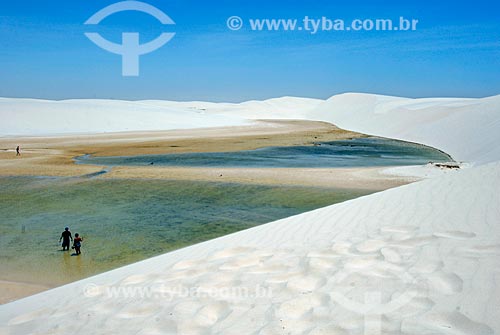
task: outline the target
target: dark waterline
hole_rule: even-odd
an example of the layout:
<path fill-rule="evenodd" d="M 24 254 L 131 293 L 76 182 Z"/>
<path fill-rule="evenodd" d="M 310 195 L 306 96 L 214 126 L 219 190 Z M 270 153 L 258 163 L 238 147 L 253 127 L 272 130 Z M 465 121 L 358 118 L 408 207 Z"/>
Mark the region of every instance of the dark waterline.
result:
<path fill-rule="evenodd" d="M 202 167 L 226 167 L 299 168 L 357 167 L 417 165 L 425 164 L 430 161 L 439 162 L 444 162 L 452 160 L 449 156 L 439 150 L 418 144 L 382 138 L 370 137 L 347 140 L 318 143 L 306 146 L 270 147 L 252 150 L 232 152 L 194 153 L 154 155 L 146 155 L 123 157 L 94 157 L 87 155 L 76 158 L 77 163 L 113 166 L 179 166 Z"/>

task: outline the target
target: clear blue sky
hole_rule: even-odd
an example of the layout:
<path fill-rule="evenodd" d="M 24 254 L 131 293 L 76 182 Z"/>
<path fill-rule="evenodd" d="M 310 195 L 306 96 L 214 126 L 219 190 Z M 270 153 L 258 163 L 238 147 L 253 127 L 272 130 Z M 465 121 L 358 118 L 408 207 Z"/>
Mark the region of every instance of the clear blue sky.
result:
<path fill-rule="evenodd" d="M 98 26 L 90 27 L 82 24 L 93 14 L 102 8 L 118 1 L 100 0 L 16 0 L 0 2 L 0 96 L 57 99 L 78 98 L 147 99 L 233 101 L 270 98 L 286 95 L 325 98 L 344 92 L 364 92 L 413 97 L 444 96 L 479 97 L 500 94 L 500 5 L 494 1 L 475 0 L 471 1 L 442 0 L 436 1 L 369 1 L 303 0 L 274 1 L 248 0 L 240 1 L 144 0 L 168 14 L 177 24 L 166 28 L 153 18 L 138 12 L 118 13 L 106 19 Z M 302 18 L 306 15 L 316 18 L 324 17 L 348 19 L 416 17 L 420 21 L 417 32 L 319 32 L 315 35 L 305 32 L 253 32 L 246 25 L 238 32 L 226 28 L 227 17 L 237 15 L 246 20 L 252 18 Z M 162 48 L 141 58 L 141 75 L 137 77 L 121 77 L 121 57 L 102 50 L 84 37 L 84 32 L 93 31 L 112 41 L 120 41 L 122 32 L 140 32 L 142 42 L 152 40 L 165 30 L 175 32 L 176 36 Z"/>

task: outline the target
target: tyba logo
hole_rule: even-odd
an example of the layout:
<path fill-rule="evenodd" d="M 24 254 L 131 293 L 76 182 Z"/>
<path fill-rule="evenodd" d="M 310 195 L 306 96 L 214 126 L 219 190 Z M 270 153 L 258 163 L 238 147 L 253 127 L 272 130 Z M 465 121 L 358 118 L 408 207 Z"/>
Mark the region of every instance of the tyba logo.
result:
<path fill-rule="evenodd" d="M 162 47 L 174 37 L 175 33 L 163 33 L 155 39 L 145 44 L 140 44 L 140 34 L 136 32 L 126 32 L 122 33 L 122 44 L 117 44 L 105 39 L 98 33 L 85 33 L 85 35 L 94 43 L 103 49 L 115 54 L 122 55 L 122 76 L 139 76 L 139 56 L 150 53 Z M 97 25 L 104 19 L 113 14 L 125 11 L 137 11 L 146 13 L 156 18 L 162 25 L 174 25 L 175 23 L 169 16 L 157 8 L 144 2 L 134 1 L 123 1 L 111 5 L 102 9 L 89 18 L 85 23 L 87 25 Z"/>

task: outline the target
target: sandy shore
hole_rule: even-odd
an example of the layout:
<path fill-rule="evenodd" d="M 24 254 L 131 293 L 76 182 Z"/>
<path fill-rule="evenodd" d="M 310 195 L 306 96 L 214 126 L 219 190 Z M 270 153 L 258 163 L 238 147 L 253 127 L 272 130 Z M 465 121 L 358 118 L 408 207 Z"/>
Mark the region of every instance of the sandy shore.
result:
<path fill-rule="evenodd" d="M 310 144 L 316 141 L 329 141 L 357 137 L 362 134 L 342 130 L 328 123 L 305 121 L 259 121 L 254 125 L 233 127 L 184 130 L 175 130 L 156 132 L 138 132 L 46 137 L 8 137 L 0 138 L 0 175 L 37 175 L 60 176 L 76 176 L 99 171 L 101 167 L 85 165 L 74 165 L 73 157 L 87 154 L 91 154 L 95 156 L 127 156 L 134 155 L 197 152 L 217 152 L 247 150 L 270 146 L 286 146 Z M 22 157 L 16 157 L 14 150 L 19 144 L 22 151 Z"/>
<path fill-rule="evenodd" d="M 74 164 L 73 158 L 86 154 L 98 156 L 121 156 L 153 154 L 197 152 L 217 152 L 247 150 L 271 146 L 307 145 L 319 141 L 330 141 L 364 136 L 362 134 L 346 131 L 324 122 L 302 121 L 258 121 L 255 125 L 234 127 L 154 132 L 140 132 L 50 137 L 0 138 L 0 176 L 78 176 L 95 173 L 102 170 L 104 166 L 82 165 Z M 408 183 L 407 179 L 383 176 L 378 168 L 318 169 L 214 168 L 136 167 L 117 167 L 101 177 L 106 178 L 153 178 L 177 180 L 221 181 L 228 182 L 335 187 L 380 190 Z M 22 147 L 22 157 L 16 157 L 14 149 L 18 144 Z"/>
<path fill-rule="evenodd" d="M 163 167 L 159 168 L 139 167 L 116 167 L 109 173 L 105 174 L 101 178 L 138 178 L 184 180 L 197 181 L 208 181 L 229 182 L 251 184 L 280 185 L 295 186 L 330 187 L 350 189 L 373 190 L 382 190 L 406 184 L 416 180 L 411 177 L 404 177 L 381 173 L 385 168 L 329 168 L 295 168 L 291 169 L 283 168 L 214 168 L 210 169 L 190 167 Z"/>
<path fill-rule="evenodd" d="M 52 288 L 53 287 L 47 286 L 20 282 L 16 282 L 0 280 L 0 304 L 4 304 L 15 300 L 35 294 Z"/>

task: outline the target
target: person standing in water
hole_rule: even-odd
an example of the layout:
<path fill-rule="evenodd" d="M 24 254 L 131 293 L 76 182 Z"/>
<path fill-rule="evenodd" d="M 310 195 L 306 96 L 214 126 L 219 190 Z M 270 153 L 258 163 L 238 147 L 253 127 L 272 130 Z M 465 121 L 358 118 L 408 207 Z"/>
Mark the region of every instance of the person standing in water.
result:
<path fill-rule="evenodd" d="M 69 229 L 69 227 L 65 227 L 65 228 L 61 235 L 59 243 L 62 239 L 62 245 L 63 251 L 66 250 L 70 251 L 69 250 L 70 244 L 70 239 L 73 240 L 72 235 Z"/>
<path fill-rule="evenodd" d="M 84 239 L 80 237 L 78 233 L 76 233 L 75 236 L 74 241 L 73 239 L 74 244 L 73 246 L 75 250 L 76 255 L 80 255 L 81 254 L 80 247 L 81 249 L 81 244 L 83 240 Z"/>
<path fill-rule="evenodd" d="M 21 155 L 20 152 L 20 146 L 17 146 L 16 151 L 16 156 L 20 156 Z"/>

